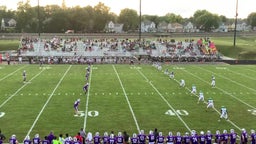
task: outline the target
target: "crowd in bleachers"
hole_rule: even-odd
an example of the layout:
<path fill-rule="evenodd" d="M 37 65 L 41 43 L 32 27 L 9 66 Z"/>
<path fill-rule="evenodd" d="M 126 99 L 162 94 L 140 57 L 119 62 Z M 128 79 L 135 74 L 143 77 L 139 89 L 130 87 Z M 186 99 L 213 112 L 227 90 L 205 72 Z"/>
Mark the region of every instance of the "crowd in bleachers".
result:
<path fill-rule="evenodd" d="M 112 130 L 110 133 L 106 132 L 102 134 L 96 131 L 94 135 L 90 132 L 87 133 L 81 128 L 79 132 L 76 135 L 72 136 L 67 133 L 65 136 L 62 134 L 56 135 L 51 131 L 49 135 L 42 138 L 37 134 L 32 138 L 26 136 L 22 142 L 18 140 L 14 133 L 8 140 L 4 135 L 0 133 L 0 144 L 7 142 L 10 144 L 16 144 L 20 143 L 29 144 L 129 144 L 127 143 L 134 144 L 165 144 L 163 143 L 170 144 L 213 144 L 211 143 L 220 144 L 236 144 L 240 141 L 240 144 L 246 144 L 248 143 L 255 144 L 256 140 L 256 135 L 254 130 L 252 130 L 248 133 L 244 128 L 238 134 L 234 129 L 230 129 L 230 131 L 224 130 L 221 134 L 220 130 L 216 130 L 216 132 L 212 134 L 210 130 L 205 131 L 207 132 L 201 131 L 197 133 L 195 130 L 191 130 L 191 132 L 186 132 L 183 134 L 179 132 L 174 133 L 170 131 L 166 134 L 159 132 L 155 127 L 154 131 L 150 130 L 149 133 L 144 133 L 144 130 L 140 130 L 138 134 L 134 133 L 130 136 L 126 131 L 122 132 L 118 132 L 116 135 Z"/>

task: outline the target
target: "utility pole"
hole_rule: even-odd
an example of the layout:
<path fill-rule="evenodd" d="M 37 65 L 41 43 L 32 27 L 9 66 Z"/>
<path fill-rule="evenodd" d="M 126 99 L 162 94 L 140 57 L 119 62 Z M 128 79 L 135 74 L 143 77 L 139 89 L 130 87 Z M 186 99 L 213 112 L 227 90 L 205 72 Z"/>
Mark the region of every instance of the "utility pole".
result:
<path fill-rule="evenodd" d="M 139 41 L 141 41 L 141 24 L 142 20 L 140 19 L 142 19 L 141 14 L 141 0 L 139 0 L 140 4 L 139 2 Z"/>
<path fill-rule="evenodd" d="M 237 24 L 238 10 L 238 0 L 236 0 L 236 9 L 235 22 L 234 35 L 234 37 L 233 46 L 236 47 L 236 42 L 237 28 Z"/>
<path fill-rule="evenodd" d="M 39 1 L 41 0 L 38 0 L 38 35 L 40 39 L 40 5 Z"/>

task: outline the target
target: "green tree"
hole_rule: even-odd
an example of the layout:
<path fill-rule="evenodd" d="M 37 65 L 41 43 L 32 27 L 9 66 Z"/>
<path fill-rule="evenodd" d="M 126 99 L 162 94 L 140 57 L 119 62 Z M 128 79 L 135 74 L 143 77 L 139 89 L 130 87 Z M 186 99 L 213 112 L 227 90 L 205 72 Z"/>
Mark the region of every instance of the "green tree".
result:
<path fill-rule="evenodd" d="M 247 20 L 248 24 L 252 26 L 253 27 L 255 27 L 256 25 L 256 12 L 252 12 L 254 13 L 250 13 L 247 18 Z"/>
<path fill-rule="evenodd" d="M 179 15 L 177 15 L 173 13 L 167 13 L 164 17 L 165 21 L 168 23 L 173 23 L 177 22 L 178 23 L 182 23 L 183 22 L 183 18 Z"/>
<path fill-rule="evenodd" d="M 100 2 L 94 7 L 94 18 L 93 16 L 94 22 L 94 31 L 97 32 L 102 32 L 104 29 L 106 24 L 109 20 L 110 16 L 110 8 L 104 5 L 104 3 Z"/>
<path fill-rule="evenodd" d="M 219 27 L 220 19 L 218 15 L 214 14 L 211 13 L 205 10 L 199 10 L 195 12 L 194 15 L 193 21 L 197 28 L 201 30 L 209 32 L 210 31 Z"/>
<path fill-rule="evenodd" d="M 124 31 L 132 30 L 133 31 L 137 29 L 138 29 L 139 23 L 139 17 L 136 11 L 136 10 L 131 9 L 127 8 L 123 9 L 122 9 L 119 15 L 118 20 L 119 23 L 123 23 L 124 25 L 123 27 Z"/>

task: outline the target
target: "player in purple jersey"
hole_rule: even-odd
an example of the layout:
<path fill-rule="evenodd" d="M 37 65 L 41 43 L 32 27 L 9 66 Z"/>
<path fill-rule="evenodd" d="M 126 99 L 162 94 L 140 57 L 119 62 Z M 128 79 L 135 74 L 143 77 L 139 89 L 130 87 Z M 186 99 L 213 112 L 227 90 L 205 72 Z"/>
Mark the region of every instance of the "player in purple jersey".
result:
<path fill-rule="evenodd" d="M 190 137 L 188 132 L 185 132 L 185 135 L 183 137 L 183 143 L 186 144 L 190 144 L 191 142 L 190 141 Z"/>
<path fill-rule="evenodd" d="M 85 77 L 86 77 L 86 81 L 90 80 L 89 79 L 90 71 L 87 71 Z"/>
<path fill-rule="evenodd" d="M 159 135 L 156 139 L 157 144 L 163 144 L 165 142 L 165 138 L 162 133 L 163 132 L 159 132 Z"/>
<path fill-rule="evenodd" d="M 78 140 L 77 139 L 75 136 L 73 139 L 73 144 L 80 144 L 83 143 Z M 92 143 L 87 143 L 90 144 Z"/>
<path fill-rule="evenodd" d="M 183 139 L 180 133 L 181 132 L 177 132 L 176 136 L 175 137 L 175 144 L 182 144 L 182 139 Z"/>
<path fill-rule="evenodd" d="M 256 137 L 255 130 L 251 130 L 250 140 L 251 144 L 256 144 Z"/>
<path fill-rule="evenodd" d="M 203 131 L 201 131 L 199 137 L 198 135 L 199 144 L 205 144 L 206 142 L 206 136 L 205 136 Z"/>
<path fill-rule="evenodd" d="M 223 132 L 220 137 L 221 137 L 221 143 L 223 144 L 227 144 L 229 139 L 229 133 L 228 135 L 227 130 L 223 130 Z"/>
<path fill-rule="evenodd" d="M 124 137 L 123 137 L 121 132 L 118 132 L 118 134 L 116 138 L 116 143 L 119 144 L 123 144 L 124 142 Z"/>
<path fill-rule="evenodd" d="M 94 144 L 100 144 L 101 140 L 101 138 L 99 134 L 99 132 L 96 132 L 94 137 L 93 138 Z"/>
<path fill-rule="evenodd" d="M 3 141 L 0 137 L 0 144 L 3 144 Z"/>
<path fill-rule="evenodd" d="M 88 90 L 89 84 L 90 83 L 87 83 L 83 86 L 83 90 L 86 95 Z"/>
<path fill-rule="evenodd" d="M 78 107 L 80 103 L 80 99 L 78 99 L 74 102 L 74 106 L 76 117 L 79 113 Z"/>
<path fill-rule="evenodd" d="M 133 133 L 133 137 L 131 139 L 131 144 L 138 144 L 139 142 L 139 140 L 136 133 Z"/>
<path fill-rule="evenodd" d="M 212 140 L 213 136 L 211 133 L 212 132 L 208 130 L 206 136 L 206 144 L 212 144 Z"/>
<path fill-rule="evenodd" d="M 236 144 L 237 133 L 235 133 L 234 129 L 231 129 L 230 132 L 229 136 L 230 144 Z"/>
<path fill-rule="evenodd" d="M 18 144 L 18 140 L 16 139 L 16 135 L 12 135 L 10 139 L 9 140 L 9 144 Z"/>
<path fill-rule="evenodd" d="M 109 143 L 110 144 L 116 144 L 116 140 L 114 134 L 110 134 Z"/>
<path fill-rule="evenodd" d="M 23 142 L 25 144 L 31 144 L 33 142 L 31 141 L 29 136 L 26 136 Z"/>
<path fill-rule="evenodd" d="M 174 137 L 171 131 L 167 134 L 169 135 L 166 137 L 166 143 L 169 144 L 174 144 Z"/>
<path fill-rule="evenodd" d="M 69 136 L 69 137 L 65 139 L 64 144 L 73 144 L 72 139 L 73 138 Z"/>
<path fill-rule="evenodd" d="M 50 144 L 51 144 L 53 139 L 54 139 L 55 135 L 54 137 L 53 131 L 51 131 L 50 134 L 49 134 L 47 139 L 49 140 Z"/>
<path fill-rule="evenodd" d="M 248 140 L 248 135 L 245 129 L 243 128 L 242 127 L 241 137 L 240 135 L 241 144 L 247 144 Z"/>
<path fill-rule="evenodd" d="M 39 134 L 36 134 L 32 141 L 33 144 L 40 144 L 40 139 Z"/>
<path fill-rule="evenodd" d="M 198 138 L 196 134 L 194 133 L 192 133 L 190 140 L 191 140 L 191 144 L 198 144 Z"/>
<path fill-rule="evenodd" d="M 152 130 L 150 130 L 149 133 L 148 137 L 147 135 L 148 143 L 150 144 L 154 144 L 156 139 L 154 135 Z"/>
<path fill-rule="evenodd" d="M 107 132 L 104 132 L 104 136 L 102 138 L 103 144 L 108 144 L 109 140 L 109 137 Z"/>
<path fill-rule="evenodd" d="M 139 143 L 140 144 L 145 144 L 146 142 L 146 135 L 144 134 L 144 130 L 141 130 L 139 135 L 138 133 Z"/>
<path fill-rule="evenodd" d="M 220 144 L 221 142 L 221 135 L 219 130 L 217 130 L 215 136 L 215 143 Z"/>
<path fill-rule="evenodd" d="M 47 136 L 45 136 L 43 142 L 42 140 L 42 144 L 50 144 L 50 141 L 49 141 Z"/>

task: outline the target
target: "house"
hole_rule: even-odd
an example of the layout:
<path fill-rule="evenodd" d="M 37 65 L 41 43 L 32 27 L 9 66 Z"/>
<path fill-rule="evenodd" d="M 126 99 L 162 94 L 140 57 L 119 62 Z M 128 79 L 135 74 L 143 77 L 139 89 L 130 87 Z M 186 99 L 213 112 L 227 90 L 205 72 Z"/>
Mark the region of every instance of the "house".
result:
<path fill-rule="evenodd" d="M 113 23 L 115 22 L 111 21 L 107 23 L 105 27 L 105 31 L 107 32 L 114 33 L 119 33 L 123 32 L 123 24 Z"/>
<path fill-rule="evenodd" d="M 168 23 L 164 21 L 162 22 L 160 22 L 157 27 L 157 31 L 160 32 L 168 32 Z"/>
<path fill-rule="evenodd" d="M 218 26 L 220 27 L 215 31 L 218 32 L 228 32 L 229 27 L 227 27 L 229 26 L 224 23 L 222 23 Z"/>
<path fill-rule="evenodd" d="M 154 22 L 147 20 L 145 22 L 144 20 L 141 24 L 141 32 L 155 32 L 156 30 L 156 24 Z"/>
<path fill-rule="evenodd" d="M 2 18 L 1 23 L 1 30 L 6 31 L 4 30 L 13 29 L 15 28 L 17 23 L 14 19 L 10 18 Z"/>
<path fill-rule="evenodd" d="M 169 25 L 168 28 L 169 32 L 183 32 L 183 25 L 178 23 L 171 23 L 170 27 Z M 170 28 L 170 29 L 169 30 L 169 28 Z"/>
<path fill-rule="evenodd" d="M 190 22 L 186 23 L 185 23 L 183 27 L 183 32 L 195 32 L 194 25 Z"/>

